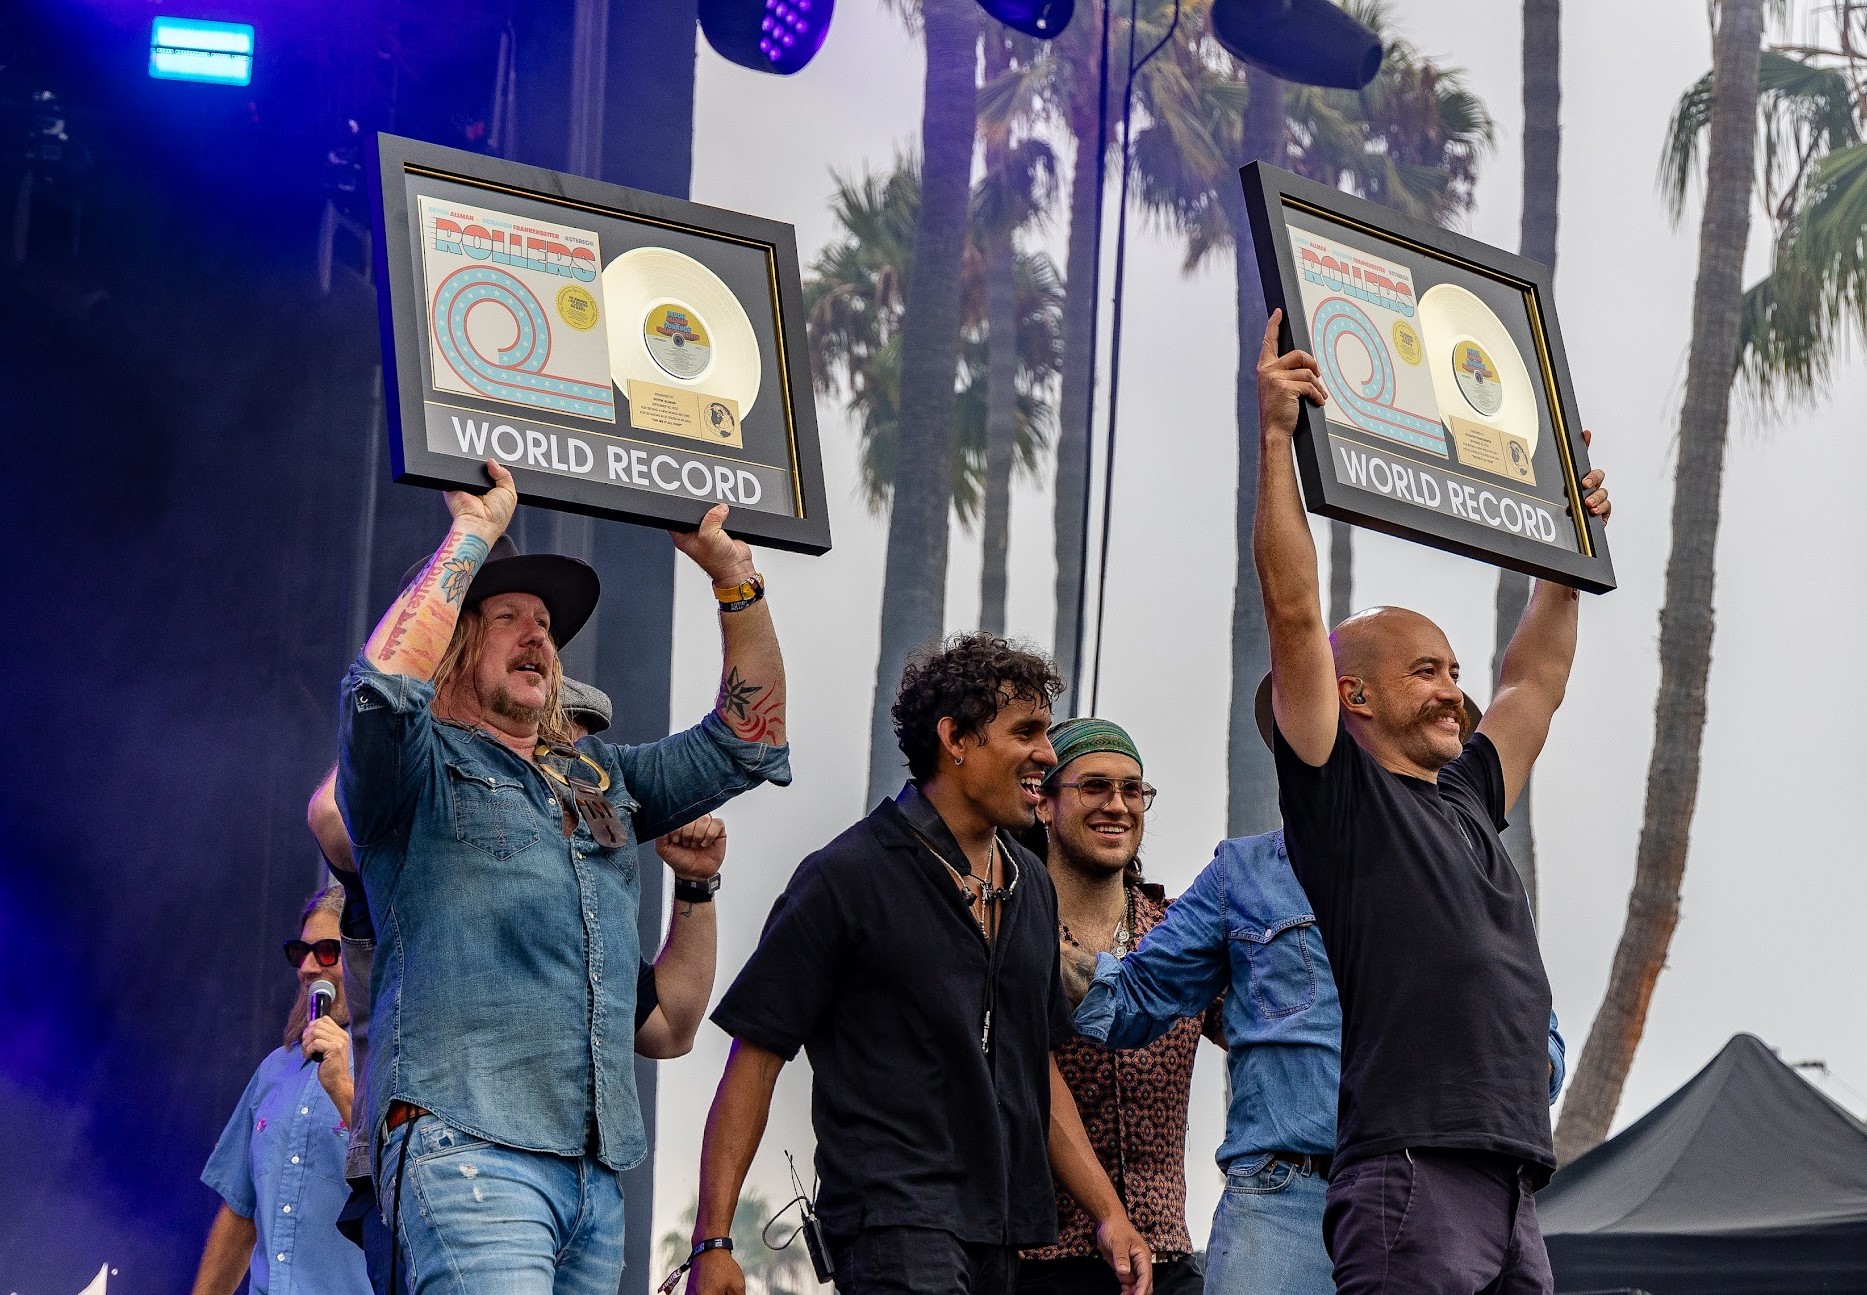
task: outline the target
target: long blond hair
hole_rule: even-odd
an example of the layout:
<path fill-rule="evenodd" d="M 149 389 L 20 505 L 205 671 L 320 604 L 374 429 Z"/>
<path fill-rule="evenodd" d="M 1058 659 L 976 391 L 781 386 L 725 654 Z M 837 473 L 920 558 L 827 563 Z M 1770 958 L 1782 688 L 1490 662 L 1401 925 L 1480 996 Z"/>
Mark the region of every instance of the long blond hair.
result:
<path fill-rule="evenodd" d="M 342 884 L 333 884 L 318 891 L 309 899 L 302 910 L 296 930 L 301 938 L 306 924 L 316 913 L 327 913 L 340 918 L 345 901 L 345 892 Z M 309 998 L 307 989 L 301 982 L 298 994 L 288 1018 L 283 1035 L 283 1045 L 288 1048 L 299 1042 L 309 1020 Z M 347 1009 L 338 1013 L 340 1023 L 347 1024 Z M 339 968 L 331 969 L 341 972 L 341 963 Z"/>
<path fill-rule="evenodd" d="M 461 612 L 453 635 L 433 677 L 436 714 L 447 714 L 453 711 L 453 693 L 464 688 L 470 688 L 484 649 L 486 633 L 484 617 L 477 605 Z M 573 741 L 573 729 L 561 706 L 563 674 L 561 664 L 554 649 L 547 674 L 547 701 L 539 722 L 539 735 L 542 740 L 567 744 Z"/>

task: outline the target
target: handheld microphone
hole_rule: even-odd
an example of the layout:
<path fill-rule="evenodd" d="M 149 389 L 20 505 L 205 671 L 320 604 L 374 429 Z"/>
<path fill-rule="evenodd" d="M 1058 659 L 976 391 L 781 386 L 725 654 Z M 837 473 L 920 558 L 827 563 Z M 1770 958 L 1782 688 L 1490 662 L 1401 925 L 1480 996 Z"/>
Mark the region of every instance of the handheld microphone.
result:
<path fill-rule="evenodd" d="M 315 1021 L 327 1015 L 334 1004 L 336 996 L 336 989 L 330 981 L 321 979 L 312 983 L 309 989 L 309 1019 Z M 324 1058 L 322 1051 L 308 1055 L 308 1059 L 314 1062 L 321 1063 Z"/>

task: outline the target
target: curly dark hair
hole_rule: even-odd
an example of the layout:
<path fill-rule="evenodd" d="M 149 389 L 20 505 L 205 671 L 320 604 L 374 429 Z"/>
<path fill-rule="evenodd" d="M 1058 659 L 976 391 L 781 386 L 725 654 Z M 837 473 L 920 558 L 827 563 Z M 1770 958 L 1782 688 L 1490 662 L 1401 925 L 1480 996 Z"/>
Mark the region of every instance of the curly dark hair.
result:
<path fill-rule="evenodd" d="M 938 765 L 941 749 L 938 727 L 941 718 L 954 718 L 959 736 L 977 736 L 992 722 L 1004 705 L 1017 699 L 1048 707 L 1065 687 L 1051 660 L 1033 647 L 982 632 L 953 635 L 937 648 L 913 653 L 904 670 L 892 713 L 897 740 L 915 780 L 930 778 Z"/>

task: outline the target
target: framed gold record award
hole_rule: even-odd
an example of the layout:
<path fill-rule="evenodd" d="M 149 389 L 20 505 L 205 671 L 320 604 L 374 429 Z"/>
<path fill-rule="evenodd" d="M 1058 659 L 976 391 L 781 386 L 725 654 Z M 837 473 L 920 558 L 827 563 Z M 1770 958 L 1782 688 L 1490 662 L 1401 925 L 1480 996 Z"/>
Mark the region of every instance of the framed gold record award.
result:
<path fill-rule="evenodd" d="M 1314 354 L 1331 399 L 1321 408 L 1306 402 L 1294 445 L 1308 510 L 1588 591 L 1604 593 L 1616 585 L 1603 527 L 1584 508 L 1579 484 L 1590 468 L 1551 296 L 1549 270 L 1537 263 L 1260 163 L 1242 171 L 1249 219 L 1268 305 L 1284 311 L 1282 346 Z"/>
<path fill-rule="evenodd" d="M 525 503 L 673 529 L 691 529 L 718 502 L 732 506 L 727 529 L 750 542 L 820 555 L 831 543 L 805 336 L 799 264 L 791 225 L 385 134 L 377 137 L 376 269 L 394 479 L 432 487 L 484 490 L 489 457 L 510 468 Z"/>

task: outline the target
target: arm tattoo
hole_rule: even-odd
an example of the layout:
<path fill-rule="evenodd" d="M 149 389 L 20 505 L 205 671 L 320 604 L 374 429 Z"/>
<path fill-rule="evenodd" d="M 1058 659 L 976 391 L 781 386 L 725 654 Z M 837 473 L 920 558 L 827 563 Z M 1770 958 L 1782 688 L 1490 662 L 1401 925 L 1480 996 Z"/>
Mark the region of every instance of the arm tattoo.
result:
<path fill-rule="evenodd" d="M 449 604 L 458 604 L 462 602 L 476 573 L 489 551 L 488 545 L 479 536 L 467 535 L 462 538 L 454 553 L 442 565 L 442 594 Z"/>
<path fill-rule="evenodd" d="M 736 666 L 731 668 L 719 691 L 716 709 L 734 735 L 746 741 L 764 742 L 775 726 L 772 714 L 778 702 L 767 686 L 746 681 Z"/>
<path fill-rule="evenodd" d="M 438 583 L 445 605 L 457 606 L 463 601 L 474 577 L 490 550 L 485 540 L 475 535 L 461 535 L 449 551 L 445 549 L 427 564 L 402 598 L 393 620 L 386 628 L 380 648 L 381 659 L 387 662 L 403 650 L 409 633 L 421 623 L 431 595 Z"/>
<path fill-rule="evenodd" d="M 1097 965 L 1097 958 L 1080 949 L 1069 946 L 1062 946 L 1060 964 L 1062 986 L 1066 997 L 1073 1009 L 1079 1007 L 1091 984 Z"/>

